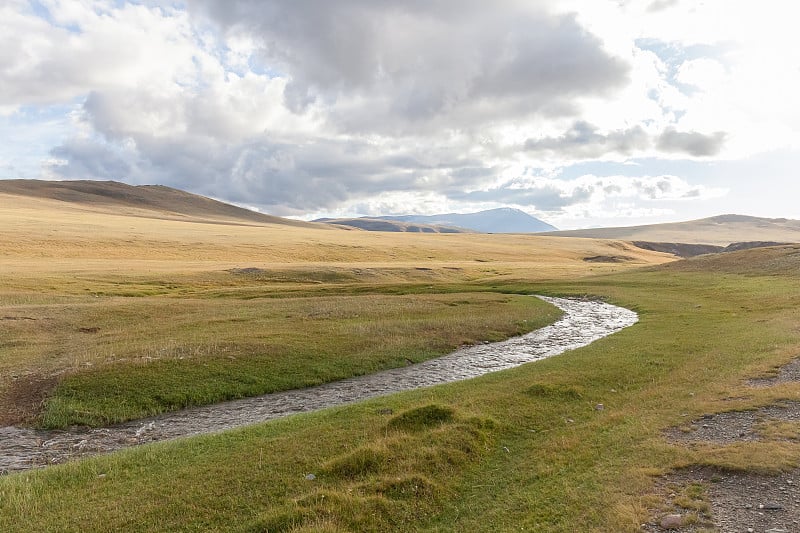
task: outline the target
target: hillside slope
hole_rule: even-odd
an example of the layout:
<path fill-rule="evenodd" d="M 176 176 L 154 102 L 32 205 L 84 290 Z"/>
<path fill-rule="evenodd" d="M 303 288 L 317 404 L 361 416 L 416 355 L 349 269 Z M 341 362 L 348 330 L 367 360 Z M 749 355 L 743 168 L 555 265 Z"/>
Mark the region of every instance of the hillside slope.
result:
<path fill-rule="evenodd" d="M 308 227 L 321 227 L 319 225 L 267 215 L 180 190 L 160 185 L 146 185 L 134 186 L 112 181 L 92 181 L 86 180 L 66 181 L 18 180 L 0 180 L 0 195 L 17 196 L 58 201 L 96 212 L 104 212 L 156 218 L 239 221 L 243 223 L 268 224 L 281 224 Z M 14 201 L 9 199 L 0 201 L 4 203 Z"/>
<path fill-rule="evenodd" d="M 623 227 L 589 229 L 549 232 L 544 234 L 552 236 L 617 239 L 632 241 L 646 241 L 660 243 L 706 244 L 724 246 L 734 243 L 752 241 L 800 242 L 800 221 L 780 218 L 775 219 L 736 215 L 723 215 L 685 222 Z"/>
<path fill-rule="evenodd" d="M 454 227 L 398 221 L 376 218 L 364 217 L 360 218 L 320 219 L 314 221 L 333 225 L 359 229 L 367 231 L 401 232 L 420 233 L 471 233 L 472 231 L 467 229 Z"/>

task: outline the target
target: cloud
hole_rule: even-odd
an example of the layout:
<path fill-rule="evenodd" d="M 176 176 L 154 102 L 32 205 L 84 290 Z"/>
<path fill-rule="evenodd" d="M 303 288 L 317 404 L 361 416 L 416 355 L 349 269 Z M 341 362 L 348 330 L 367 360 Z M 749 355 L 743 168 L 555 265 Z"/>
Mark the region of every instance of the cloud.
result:
<path fill-rule="evenodd" d="M 647 11 L 652 13 L 662 11 L 670 8 L 676 6 L 679 2 L 679 0 L 654 0 L 647 6 Z"/>
<path fill-rule="evenodd" d="M 180 11 L 122 3 L 118 9 L 105 9 L 103 2 L 82 3 L 56 2 L 29 3 L 12 0 L 0 6 L 0 69 L 3 73 L 3 82 L 0 86 L 0 105 L 18 106 L 28 104 L 38 105 L 64 102 L 85 96 L 89 91 L 117 87 L 136 87 L 161 90 L 181 81 L 194 70 L 193 57 L 201 57 L 203 53 L 195 48 L 188 17 Z M 46 13 L 42 16 L 34 10 L 35 5 Z"/>
<path fill-rule="evenodd" d="M 585 31 L 571 15 L 551 15 L 529 3 L 503 1 L 494 3 L 491 10 L 477 0 L 457 1 L 385 3 L 360 0 L 275 2 L 192 0 L 189 5 L 196 16 L 206 15 L 232 34 L 246 33 L 259 43 L 259 53 L 263 63 L 285 74 L 289 81 L 283 93 L 286 106 L 300 114 L 315 104 L 329 108 L 331 122 L 338 129 L 351 132 L 408 133 L 446 127 L 478 127 L 489 122 L 517 119 L 536 113 L 564 115 L 575 114 L 574 99 L 581 96 L 601 95 L 627 82 L 628 66 L 621 60 L 607 55 L 599 39 Z"/>
<path fill-rule="evenodd" d="M 696 132 L 682 132 L 678 131 L 673 127 L 669 127 L 658 137 L 657 144 L 658 149 L 665 152 L 686 154 L 697 157 L 714 156 L 720 152 L 724 144 L 726 137 L 726 132 L 717 132 L 707 135 Z"/>
<path fill-rule="evenodd" d="M 692 185 L 683 178 L 669 175 L 633 177 L 623 176 L 602 176 L 584 175 L 573 179 L 567 179 L 532 177 L 522 177 L 511 180 L 496 187 L 454 195 L 453 199 L 481 203 L 488 203 L 500 205 L 513 205 L 550 216 L 559 215 L 570 209 L 581 208 L 585 209 L 602 208 L 608 211 L 608 205 L 615 204 L 693 200 L 715 197 L 725 194 L 723 190 L 710 188 L 700 185 Z"/>
<path fill-rule="evenodd" d="M 599 133 L 596 127 L 584 121 L 577 121 L 569 130 L 559 137 L 547 137 L 536 139 L 528 139 L 524 145 L 524 149 L 530 153 L 543 156 L 557 156 L 561 158 L 576 159 L 591 159 L 614 153 L 624 155 L 628 155 L 647 149 L 651 144 L 649 137 L 643 128 L 639 125 L 623 130 L 616 130 L 605 134 Z"/>
<path fill-rule="evenodd" d="M 130 179 L 133 169 L 123 156 L 111 149 L 108 145 L 89 141 L 82 139 L 72 139 L 50 151 L 54 159 L 51 163 L 51 169 L 63 178 L 72 179 L 82 179 L 115 180 L 124 181 Z"/>

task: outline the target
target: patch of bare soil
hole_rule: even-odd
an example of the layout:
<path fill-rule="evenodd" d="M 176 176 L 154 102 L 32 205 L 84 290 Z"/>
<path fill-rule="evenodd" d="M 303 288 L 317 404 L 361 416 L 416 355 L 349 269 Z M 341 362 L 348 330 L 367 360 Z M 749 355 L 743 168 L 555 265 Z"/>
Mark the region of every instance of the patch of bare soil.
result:
<path fill-rule="evenodd" d="M 755 387 L 768 387 L 773 385 L 791 382 L 800 382 L 800 358 L 793 360 L 779 369 L 776 375 L 767 377 L 754 378 L 747 381 L 749 385 Z"/>
<path fill-rule="evenodd" d="M 651 520 L 642 526 L 642 531 L 653 532 L 671 531 L 680 532 L 702 532 L 706 531 L 787 533 L 800 531 L 800 468 L 777 475 L 749 472 L 733 472 L 707 467 L 693 467 L 670 473 L 656 480 L 656 494 L 661 503 L 659 507 L 651 510 Z M 709 414 L 682 426 L 668 429 L 664 434 L 670 441 L 686 445 L 697 442 L 713 443 L 724 445 L 748 441 L 797 439 L 800 420 L 800 402 L 786 401 L 756 409 Z M 782 367 L 774 377 L 753 379 L 748 382 L 755 387 L 764 387 L 792 381 L 800 381 L 800 358 Z M 790 424 L 789 430 L 780 426 L 786 423 Z"/>
<path fill-rule="evenodd" d="M 668 429 L 665 433 L 668 439 L 674 442 L 688 443 L 693 442 L 711 442 L 725 444 L 740 442 L 763 440 L 762 430 L 765 425 L 771 422 L 800 422 L 800 402 L 792 401 L 788 401 L 752 410 L 734 411 L 705 415 L 687 425 Z"/>
<path fill-rule="evenodd" d="M 33 374 L 14 377 L 5 392 L 0 395 L 0 427 L 22 424 L 30 420 L 40 411 L 42 402 L 46 399 L 48 394 L 58 383 L 58 376 L 44 376 Z"/>
<path fill-rule="evenodd" d="M 800 532 L 800 469 L 776 476 L 744 472 L 729 472 L 707 467 L 698 467 L 672 473 L 657 480 L 657 489 L 664 499 L 663 506 L 654 511 L 654 518 L 641 529 L 648 532 L 693 532 L 718 531 L 726 533 L 753 532 Z"/>

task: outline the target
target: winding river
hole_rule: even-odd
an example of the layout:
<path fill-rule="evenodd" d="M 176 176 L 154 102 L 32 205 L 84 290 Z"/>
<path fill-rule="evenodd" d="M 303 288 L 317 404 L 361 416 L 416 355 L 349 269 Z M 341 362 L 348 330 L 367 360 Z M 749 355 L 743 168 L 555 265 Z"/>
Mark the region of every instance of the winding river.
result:
<path fill-rule="evenodd" d="M 212 433 L 290 415 L 354 402 L 391 393 L 467 379 L 541 359 L 583 346 L 635 323 L 639 319 L 633 311 L 594 300 L 539 297 L 564 311 L 562 318 L 550 325 L 527 334 L 500 342 L 465 347 L 440 358 L 409 366 L 343 380 L 305 389 L 293 390 L 184 410 L 105 428 L 49 431 L 12 427 L 0 427 L 0 474 L 64 462 L 74 458 L 108 452 L 141 444 L 187 436 Z"/>

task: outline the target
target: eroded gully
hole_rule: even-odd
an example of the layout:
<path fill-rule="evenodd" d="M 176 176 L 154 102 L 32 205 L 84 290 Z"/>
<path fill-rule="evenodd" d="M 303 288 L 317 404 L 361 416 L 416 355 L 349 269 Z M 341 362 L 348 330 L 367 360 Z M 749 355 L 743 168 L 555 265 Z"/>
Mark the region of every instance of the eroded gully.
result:
<path fill-rule="evenodd" d="M 24 470 L 63 462 L 74 458 L 108 452 L 146 443 L 194 435 L 212 433 L 299 413 L 345 404 L 392 393 L 467 379 L 541 359 L 583 346 L 635 323 L 639 319 L 633 311 L 594 300 L 540 297 L 564 311 L 562 318 L 550 325 L 527 334 L 500 342 L 464 347 L 443 357 L 417 364 L 304 389 L 287 391 L 179 411 L 105 428 L 49 431 L 12 427 L 0 427 L 0 473 Z"/>

